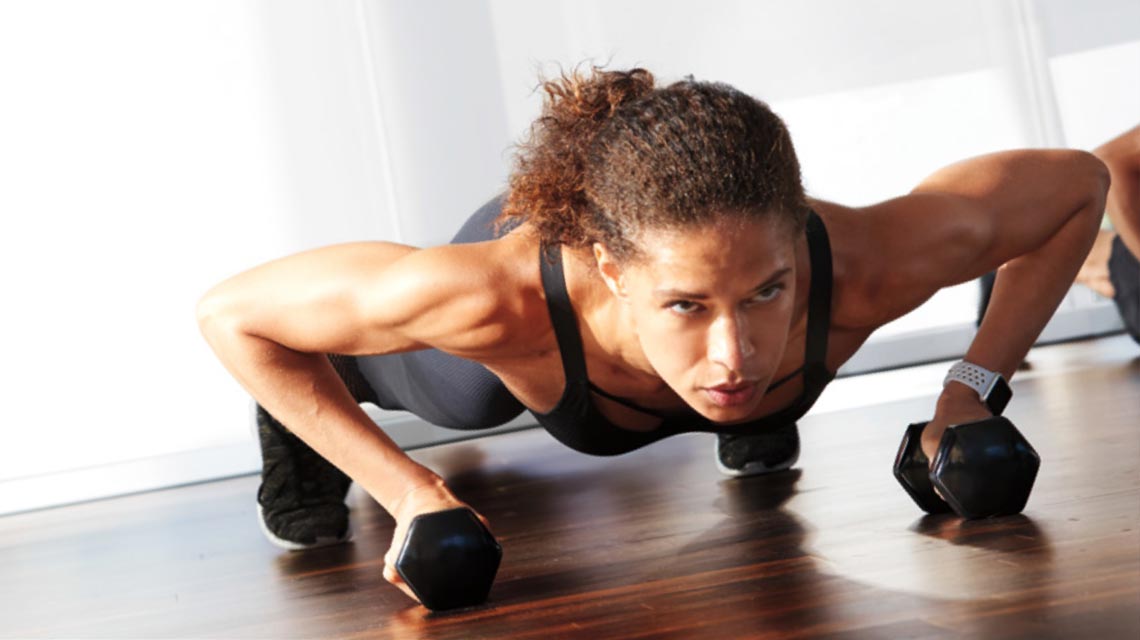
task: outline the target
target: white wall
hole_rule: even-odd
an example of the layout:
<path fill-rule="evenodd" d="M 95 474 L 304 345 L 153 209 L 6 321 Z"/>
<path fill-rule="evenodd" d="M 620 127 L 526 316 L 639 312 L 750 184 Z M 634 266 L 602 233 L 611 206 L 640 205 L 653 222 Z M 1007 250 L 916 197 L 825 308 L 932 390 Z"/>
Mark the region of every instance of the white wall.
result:
<path fill-rule="evenodd" d="M 0 449 L 0 513 L 253 470 L 258 456 L 246 429 L 247 398 L 212 356 L 194 325 L 193 304 L 209 286 L 236 272 L 279 255 L 333 242 L 375 238 L 422 244 L 445 242 L 470 211 L 504 186 L 510 147 L 538 112 L 537 70 L 592 57 L 616 67 L 644 64 L 666 81 L 688 74 L 729 82 L 768 101 L 789 122 L 812 194 L 854 204 L 896 195 L 944 163 L 988 150 L 1063 142 L 1087 147 L 1132 124 L 1140 110 L 1137 4 L 1124 0 L 1075 3 L 1017 0 L 916 3 L 906 0 L 763 2 L 444 0 L 418 2 L 349 0 L 32 0 L 0 2 L 0 209 L 5 219 L 0 244 L 6 349 L 4 444 Z M 974 292 L 969 284 L 885 331 L 883 335 L 972 320 Z M 443 436 L 417 422 L 379 415 L 404 443 Z"/>
<path fill-rule="evenodd" d="M 3 445 L 0 451 L 0 506 L 26 503 L 28 491 L 8 483 L 15 479 L 223 445 L 235 441 L 231 412 L 242 410 L 242 399 L 201 344 L 192 314 L 196 295 L 224 276 L 276 254 L 292 242 L 278 220 L 294 206 L 281 164 L 280 139 L 266 53 L 259 40 L 260 20 L 249 3 L 120 1 L 99 3 L 53 0 L 0 3 L 0 207 L 5 223 L 0 239 L 0 268 L 5 311 L 0 320 L 5 341 Z"/>

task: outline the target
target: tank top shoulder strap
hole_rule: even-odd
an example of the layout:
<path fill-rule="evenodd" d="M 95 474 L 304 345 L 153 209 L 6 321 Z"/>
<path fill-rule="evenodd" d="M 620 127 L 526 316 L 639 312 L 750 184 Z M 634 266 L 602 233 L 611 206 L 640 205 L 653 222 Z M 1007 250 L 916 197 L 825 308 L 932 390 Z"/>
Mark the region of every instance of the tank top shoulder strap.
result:
<path fill-rule="evenodd" d="M 585 364 L 582 341 L 577 324 L 577 319 L 569 298 L 563 269 L 561 245 L 544 243 L 541 248 L 540 269 L 547 307 L 556 337 L 566 381 L 567 391 L 572 385 L 581 384 L 587 380 L 587 372 Z"/>
<path fill-rule="evenodd" d="M 834 376 L 826 367 L 826 359 L 830 326 L 833 278 L 831 250 L 827 230 L 821 218 L 811 210 L 807 223 L 807 235 L 812 270 L 804 369 L 806 386 L 811 387 L 828 382 Z"/>

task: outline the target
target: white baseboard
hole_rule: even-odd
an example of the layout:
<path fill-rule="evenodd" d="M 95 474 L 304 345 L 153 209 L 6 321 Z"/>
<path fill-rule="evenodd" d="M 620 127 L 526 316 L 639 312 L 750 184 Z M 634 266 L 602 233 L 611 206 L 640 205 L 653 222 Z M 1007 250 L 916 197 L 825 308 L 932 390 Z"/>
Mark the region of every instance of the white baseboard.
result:
<path fill-rule="evenodd" d="M 257 444 L 252 435 L 235 443 L 65 471 L 0 480 L 0 516 L 16 513 L 256 473 L 260 471 L 261 460 Z M 365 406 L 366 410 L 403 449 L 411 449 L 532 427 L 536 425 L 528 412 L 508 423 L 494 429 L 475 431 L 462 431 L 446 429 L 429 424 L 409 414 L 396 414 Z"/>
<path fill-rule="evenodd" d="M 838 372 L 840 377 L 899 368 L 901 362 L 908 366 L 961 358 L 966 352 L 976 333 L 974 325 L 956 325 L 913 332 L 877 339 L 873 336 Z M 1054 314 L 1037 341 L 1037 345 L 1111 334 L 1123 330 L 1123 324 L 1114 303 L 1104 301 L 1094 305 L 1086 305 L 1081 308 L 1063 309 Z"/>
<path fill-rule="evenodd" d="M 250 441 L 235 444 L 199 449 L 67 471 L 4 480 L 0 485 L 0 516 L 8 514 L 146 491 L 246 474 L 257 469 L 260 463 L 256 444 Z"/>

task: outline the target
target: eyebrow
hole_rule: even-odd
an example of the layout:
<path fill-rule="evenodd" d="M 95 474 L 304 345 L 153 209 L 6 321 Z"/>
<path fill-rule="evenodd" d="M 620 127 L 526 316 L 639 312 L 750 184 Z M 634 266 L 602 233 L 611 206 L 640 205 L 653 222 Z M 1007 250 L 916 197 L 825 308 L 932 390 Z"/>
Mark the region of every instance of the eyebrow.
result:
<path fill-rule="evenodd" d="M 682 298 L 692 300 L 703 300 L 709 298 L 708 294 L 697 292 L 691 292 L 678 289 L 667 288 L 654 290 L 654 296 L 665 298 Z M 775 272 L 765 280 L 749 291 L 756 292 L 768 286 L 781 278 L 792 270 L 791 267 L 785 267 Z"/>

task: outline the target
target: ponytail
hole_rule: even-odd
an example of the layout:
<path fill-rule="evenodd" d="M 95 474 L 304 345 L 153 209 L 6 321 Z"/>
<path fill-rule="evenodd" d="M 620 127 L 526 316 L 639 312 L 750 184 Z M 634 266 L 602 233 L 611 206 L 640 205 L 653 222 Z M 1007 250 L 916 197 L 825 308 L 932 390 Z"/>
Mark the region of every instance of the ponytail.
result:
<path fill-rule="evenodd" d="M 509 193 L 497 224 L 508 224 L 513 219 L 524 218 L 531 223 L 544 241 L 580 246 L 595 239 L 589 201 L 586 195 L 585 175 L 589 150 L 597 134 L 621 107 L 654 91 L 654 76 L 646 70 L 606 71 L 593 65 L 586 76 L 577 67 L 569 73 L 562 72 L 557 79 L 543 81 L 541 87 L 545 95 L 542 113 L 532 126 L 527 140 L 520 144 L 509 183 Z"/>

